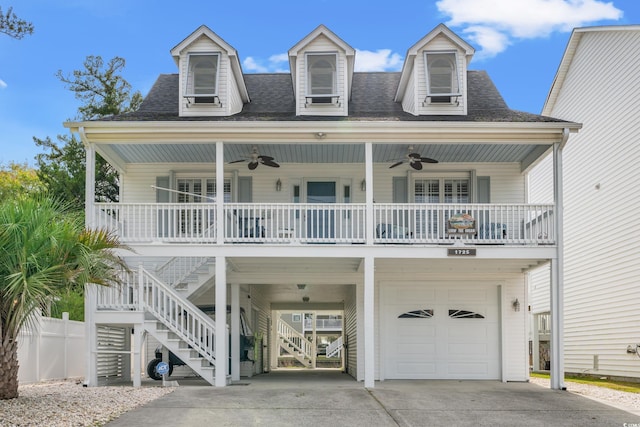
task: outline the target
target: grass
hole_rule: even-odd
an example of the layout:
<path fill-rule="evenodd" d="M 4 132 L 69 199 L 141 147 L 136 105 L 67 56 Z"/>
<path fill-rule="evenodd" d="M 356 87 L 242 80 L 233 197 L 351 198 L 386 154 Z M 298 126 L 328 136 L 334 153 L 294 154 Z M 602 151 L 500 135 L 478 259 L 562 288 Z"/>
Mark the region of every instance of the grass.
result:
<path fill-rule="evenodd" d="M 576 383 L 592 385 L 603 387 L 619 391 L 634 393 L 640 393 L 640 383 L 631 382 L 614 380 L 606 378 L 600 378 L 571 375 L 565 375 L 565 380 Z M 549 374 L 541 373 L 530 373 L 531 377 L 549 379 Z"/>

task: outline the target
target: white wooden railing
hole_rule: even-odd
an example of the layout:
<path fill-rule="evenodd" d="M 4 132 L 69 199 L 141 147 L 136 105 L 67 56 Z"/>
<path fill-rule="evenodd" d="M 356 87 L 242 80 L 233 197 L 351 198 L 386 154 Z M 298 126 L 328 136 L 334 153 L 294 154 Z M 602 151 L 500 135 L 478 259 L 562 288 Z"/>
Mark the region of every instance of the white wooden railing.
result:
<path fill-rule="evenodd" d="M 139 286 L 137 278 L 137 272 L 123 272 L 121 275 L 121 285 L 117 286 L 96 286 L 97 306 L 98 310 L 106 310 L 127 311 L 140 310 L 139 291 Z"/>
<path fill-rule="evenodd" d="M 553 204 L 405 204 L 377 203 L 372 206 L 374 214 L 371 222 L 374 238 L 370 243 L 379 244 L 399 243 L 406 244 L 432 244 L 451 243 L 453 238 L 463 237 L 468 243 L 534 245 L 555 244 L 556 232 L 553 219 Z M 223 243 L 287 243 L 292 244 L 315 243 L 359 244 L 366 243 L 366 204 L 224 203 Z M 216 243 L 216 226 L 215 203 L 184 203 L 145 204 L 96 203 L 95 226 L 115 231 L 124 243 L 147 242 L 171 242 Z M 472 232 L 459 236 L 452 236 L 446 222 L 455 214 L 469 214 L 475 222 Z"/>
<path fill-rule="evenodd" d="M 143 290 L 142 294 L 144 309 L 154 315 L 154 317 L 211 363 L 215 365 L 215 322 L 189 301 L 183 298 L 172 289 L 140 266 L 140 282 Z"/>
<path fill-rule="evenodd" d="M 342 330 L 342 319 L 316 319 L 316 330 L 323 330 L 321 331 L 330 330 Z M 309 318 L 304 320 L 304 330 L 309 331 L 313 329 L 313 320 Z"/>
<path fill-rule="evenodd" d="M 340 337 L 329 344 L 326 349 L 326 357 L 328 358 L 336 356 L 339 358 L 343 347 L 343 336 L 340 336 Z"/>
<path fill-rule="evenodd" d="M 278 336 L 284 340 L 288 344 L 292 347 L 294 351 L 306 358 L 311 359 L 315 356 L 315 352 L 312 343 L 301 334 L 281 319 L 278 319 L 277 328 Z"/>
<path fill-rule="evenodd" d="M 173 257 L 155 271 L 155 275 L 163 282 L 174 288 L 181 283 L 191 274 L 208 262 L 209 258 L 207 257 Z"/>

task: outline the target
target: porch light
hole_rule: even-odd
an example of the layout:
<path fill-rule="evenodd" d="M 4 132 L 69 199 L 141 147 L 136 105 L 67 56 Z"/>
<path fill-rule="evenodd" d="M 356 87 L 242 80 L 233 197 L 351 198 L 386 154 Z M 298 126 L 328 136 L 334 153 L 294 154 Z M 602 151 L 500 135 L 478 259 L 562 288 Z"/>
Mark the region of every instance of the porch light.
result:
<path fill-rule="evenodd" d="M 278 178 L 277 182 L 276 180 L 275 188 L 277 192 L 280 192 L 282 188 L 282 184 L 280 179 Z"/>
<path fill-rule="evenodd" d="M 297 284 L 297 288 L 300 290 L 304 290 L 306 288 L 306 284 Z"/>
<path fill-rule="evenodd" d="M 520 303 L 518 299 L 516 298 L 512 303 L 513 310 L 516 312 L 519 312 L 520 310 Z"/>
<path fill-rule="evenodd" d="M 363 179 L 361 182 L 361 189 L 363 192 L 366 191 L 366 180 Z"/>
<path fill-rule="evenodd" d="M 307 296 L 303 296 L 302 299 L 302 301 L 306 303 L 309 302 L 310 298 Z"/>

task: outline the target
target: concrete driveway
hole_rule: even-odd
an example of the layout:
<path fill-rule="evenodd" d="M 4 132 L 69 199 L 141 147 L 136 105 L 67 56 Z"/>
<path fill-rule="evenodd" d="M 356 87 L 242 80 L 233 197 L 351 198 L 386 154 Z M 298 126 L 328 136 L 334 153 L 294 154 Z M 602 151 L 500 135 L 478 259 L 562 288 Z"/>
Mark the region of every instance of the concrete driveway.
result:
<path fill-rule="evenodd" d="M 277 371 L 243 380 L 237 384 L 222 388 L 203 386 L 201 380 L 189 379 L 177 379 L 180 386 L 172 393 L 126 414 L 108 424 L 109 427 L 126 426 L 257 426 L 398 426 L 625 426 L 640 425 L 640 412 L 631 413 L 564 391 L 556 391 L 527 383 L 503 383 L 494 381 L 394 380 L 377 382 L 374 389 L 368 390 L 349 376 L 335 371 L 304 371 Z"/>

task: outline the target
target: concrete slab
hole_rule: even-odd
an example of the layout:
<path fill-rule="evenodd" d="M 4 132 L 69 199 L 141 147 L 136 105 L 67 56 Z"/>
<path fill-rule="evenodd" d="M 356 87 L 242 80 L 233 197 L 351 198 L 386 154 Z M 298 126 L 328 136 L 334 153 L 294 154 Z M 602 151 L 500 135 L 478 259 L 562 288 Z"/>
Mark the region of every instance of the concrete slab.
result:
<path fill-rule="evenodd" d="M 374 389 L 368 390 L 349 376 L 334 370 L 280 370 L 243 380 L 235 385 L 219 388 L 202 385 L 198 379 L 176 379 L 180 385 L 176 391 L 128 413 L 109 423 L 109 427 L 132 426 L 188 426 L 201 425 L 234 426 L 270 425 L 285 426 L 315 426 L 325 424 L 344 426 L 483 426 L 549 426 L 616 426 L 640 424 L 640 416 L 564 391 L 555 391 L 527 383 L 504 383 L 493 381 L 396 380 L 377 382 Z"/>

